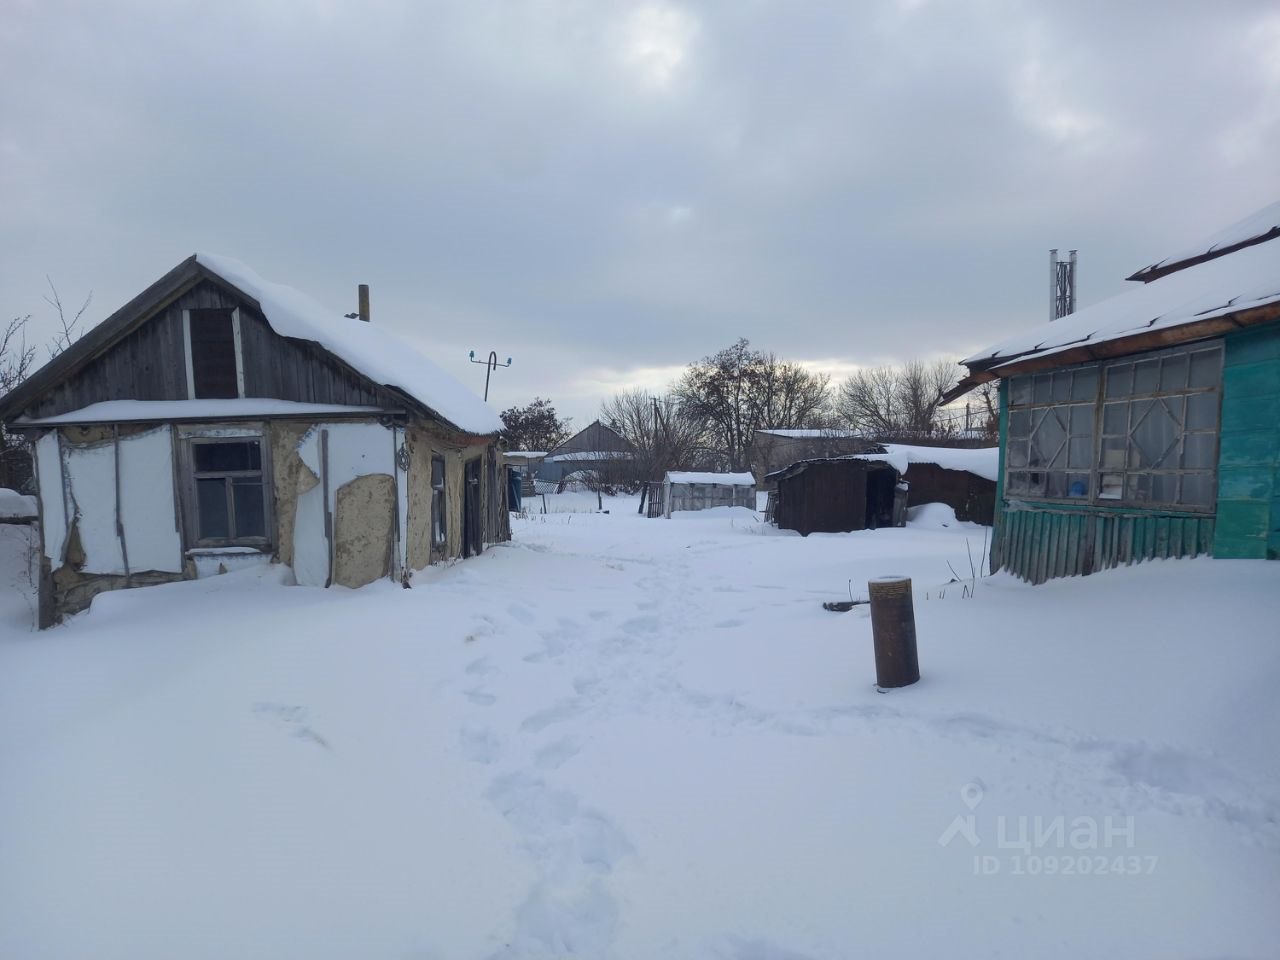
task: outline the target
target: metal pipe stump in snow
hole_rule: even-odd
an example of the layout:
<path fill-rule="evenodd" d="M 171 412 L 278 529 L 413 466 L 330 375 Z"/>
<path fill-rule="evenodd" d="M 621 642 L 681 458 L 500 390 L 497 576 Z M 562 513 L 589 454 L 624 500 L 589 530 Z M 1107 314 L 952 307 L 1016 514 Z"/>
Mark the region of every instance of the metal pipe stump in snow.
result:
<path fill-rule="evenodd" d="M 886 576 L 869 581 L 868 586 L 876 665 L 877 687 L 892 688 L 910 685 L 920 680 L 910 577 Z"/>

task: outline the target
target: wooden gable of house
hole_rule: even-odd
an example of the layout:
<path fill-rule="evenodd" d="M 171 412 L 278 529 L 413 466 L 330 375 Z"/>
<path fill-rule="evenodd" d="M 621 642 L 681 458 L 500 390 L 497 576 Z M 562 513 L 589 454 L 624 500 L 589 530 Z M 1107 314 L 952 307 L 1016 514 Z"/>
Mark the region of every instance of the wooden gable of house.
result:
<path fill-rule="evenodd" d="M 108 335 L 62 365 L 55 360 L 10 397 L 7 405 L 11 419 L 17 411 L 33 419 L 68 413 L 102 401 L 127 400 L 161 401 L 243 396 L 320 404 L 399 408 L 405 399 L 371 381 L 316 344 L 278 335 L 269 325 L 256 305 L 233 287 L 194 264 L 190 274 L 170 295 L 129 315 L 131 303 L 103 324 Z M 200 377 L 200 352 L 231 350 L 236 384 L 225 384 L 228 374 Z M 225 316 L 226 325 L 199 322 Z"/>

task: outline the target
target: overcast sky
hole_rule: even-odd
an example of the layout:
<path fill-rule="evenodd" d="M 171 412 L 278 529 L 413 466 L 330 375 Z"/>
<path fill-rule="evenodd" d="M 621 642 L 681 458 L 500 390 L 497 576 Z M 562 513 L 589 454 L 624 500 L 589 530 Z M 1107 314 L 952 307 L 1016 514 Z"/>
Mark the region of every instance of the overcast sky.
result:
<path fill-rule="evenodd" d="M 545 395 L 583 427 L 611 392 L 631 385 L 659 389 L 684 365 L 741 337 L 839 379 L 854 367 L 938 355 L 956 359 L 1047 317 L 1049 247 L 1079 248 L 1081 305 L 1121 292 L 1128 273 L 1280 197 L 1280 8 L 1273 2 L 765 2 L 673 3 L 272 0 L 177 2 L 2 0 L 0 35 L 0 312 L 31 316 L 47 335 L 46 273 L 68 302 L 94 293 L 88 317 L 99 321 L 195 250 L 225 253 L 346 313 L 360 281 L 372 284 L 373 320 L 406 336 L 480 393 L 485 369 L 466 363 L 467 350 L 514 357 L 513 367 L 495 372 L 489 400 L 499 409 Z"/>

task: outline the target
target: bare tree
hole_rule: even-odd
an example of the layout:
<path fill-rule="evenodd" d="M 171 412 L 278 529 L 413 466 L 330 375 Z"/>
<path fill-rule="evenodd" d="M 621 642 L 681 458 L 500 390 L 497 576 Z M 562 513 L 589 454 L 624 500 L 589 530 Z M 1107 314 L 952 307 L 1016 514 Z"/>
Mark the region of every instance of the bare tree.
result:
<path fill-rule="evenodd" d="M 754 406 L 753 417 L 759 428 L 797 428 L 826 426 L 829 419 L 830 375 L 810 373 L 797 363 L 779 360 L 771 354 L 761 355 L 758 367 L 756 390 L 749 397 Z"/>
<path fill-rule="evenodd" d="M 953 364 L 944 360 L 929 362 L 913 360 L 900 367 L 883 366 L 858 370 L 840 385 L 835 404 L 837 415 L 852 428 L 874 436 L 889 436 L 900 435 L 924 437 L 935 435 L 939 431 L 938 412 L 942 396 L 954 379 Z"/>
<path fill-rule="evenodd" d="M 954 380 L 954 365 L 944 359 L 928 363 L 914 359 L 901 368 L 897 381 L 898 397 L 898 408 L 905 430 L 915 435 L 927 436 L 934 430 L 937 411 L 941 403 L 942 395 Z"/>
<path fill-rule="evenodd" d="M 748 469 L 750 447 L 756 430 L 766 428 L 802 428 L 822 425 L 828 409 L 828 380 L 827 376 L 809 373 L 797 364 L 778 360 L 773 354 L 750 349 L 749 341 L 744 338 L 729 347 L 690 365 L 672 390 L 681 412 L 692 420 L 703 424 L 731 470 Z"/>
<path fill-rule="evenodd" d="M 4 395 L 26 379 L 35 362 L 36 348 L 26 342 L 25 330 L 30 315 L 10 320 L 0 335 L 0 396 Z M 21 438 L 6 431 L 0 431 L 0 487 L 22 487 L 29 478 L 30 468 L 29 456 Z"/>
<path fill-rule="evenodd" d="M 636 389 L 617 394 L 602 404 L 600 418 L 625 439 L 632 449 L 633 457 L 626 464 L 625 486 L 634 489 L 640 485 L 661 480 L 669 470 L 696 467 L 705 447 L 703 422 L 682 412 L 679 401 L 673 396 L 654 397 L 642 390 Z M 642 494 L 641 511 L 647 489 Z"/>
<path fill-rule="evenodd" d="M 0 396 L 6 394 L 24 380 L 29 373 L 34 362 L 36 349 L 26 343 L 25 328 L 30 319 L 30 315 L 11 319 L 0 336 Z"/>
<path fill-rule="evenodd" d="M 965 418 L 970 431 L 978 431 L 984 439 L 992 443 L 998 442 L 999 432 L 999 380 L 982 382 L 965 401 Z"/>
<path fill-rule="evenodd" d="M 898 405 L 897 375 L 892 367 L 883 366 L 858 370 L 840 385 L 835 402 L 837 416 L 854 429 L 870 435 L 890 434 L 896 431 L 901 421 Z"/>
<path fill-rule="evenodd" d="M 11 319 L 0 334 L 0 396 L 6 395 L 26 379 L 33 371 L 36 365 L 37 348 L 26 341 L 26 327 L 32 317 L 28 315 Z M 30 480 L 30 455 L 27 445 L 19 436 L 0 430 L 0 487 L 24 486 Z M 47 275 L 50 292 L 45 299 L 56 312 L 59 329 L 46 346 L 49 359 L 53 359 L 65 350 L 80 336 L 79 324 L 91 301 L 91 291 L 77 311 L 69 318 L 53 282 Z"/>

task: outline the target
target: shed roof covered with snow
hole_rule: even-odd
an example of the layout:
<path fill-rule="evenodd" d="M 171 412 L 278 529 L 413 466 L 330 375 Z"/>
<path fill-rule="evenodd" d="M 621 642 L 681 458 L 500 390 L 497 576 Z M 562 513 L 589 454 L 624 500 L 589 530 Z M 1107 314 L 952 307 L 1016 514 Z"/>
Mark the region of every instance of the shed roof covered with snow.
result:
<path fill-rule="evenodd" d="M 668 471 L 665 476 L 666 482 L 677 484 L 716 484 L 730 486 L 754 486 L 755 482 L 754 475 L 749 472 L 731 473 Z"/>
<path fill-rule="evenodd" d="M 851 455 L 852 458 L 889 462 L 900 474 L 906 475 L 911 464 L 932 464 L 948 470 L 967 472 L 994 482 L 997 478 L 999 466 L 999 447 L 971 448 L 929 447 L 912 445 L 886 443 L 881 445 L 878 452 Z"/>

